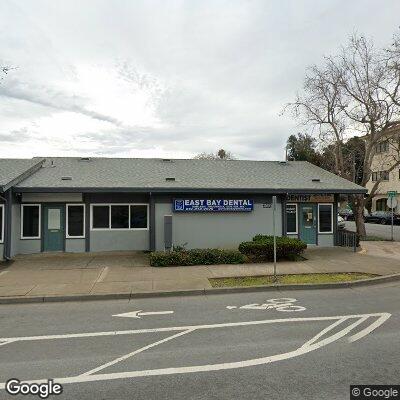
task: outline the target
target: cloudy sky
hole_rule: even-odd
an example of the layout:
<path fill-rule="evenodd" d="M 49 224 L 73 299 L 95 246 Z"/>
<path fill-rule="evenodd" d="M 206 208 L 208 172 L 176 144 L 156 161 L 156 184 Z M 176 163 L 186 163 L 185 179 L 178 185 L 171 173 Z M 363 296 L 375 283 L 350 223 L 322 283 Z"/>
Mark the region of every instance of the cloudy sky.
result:
<path fill-rule="evenodd" d="M 23 157 L 55 155 L 75 156 L 79 155 L 137 157 L 164 157 L 187 158 L 204 151 L 214 151 L 222 147 L 234 153 L 237 157 L 251 159 L 282 159 L 287 136 L 298 131 L 290 117 L 279 116 L 283 104 L 292 100 L 297 89 L 301 88 L 306 66 L 319 62 L 324 55 L 335 52 L 339 45 L 355 30 L 375 39 L 378 45 L 386 44 L 399 28 L 400 0 L 351 0 L 264 0 L 260 1 L 218 0 L 159 1 L 113 0 L 0 0 L 0 65 L 15 66 L 0 82 L 0 157 Z"/>

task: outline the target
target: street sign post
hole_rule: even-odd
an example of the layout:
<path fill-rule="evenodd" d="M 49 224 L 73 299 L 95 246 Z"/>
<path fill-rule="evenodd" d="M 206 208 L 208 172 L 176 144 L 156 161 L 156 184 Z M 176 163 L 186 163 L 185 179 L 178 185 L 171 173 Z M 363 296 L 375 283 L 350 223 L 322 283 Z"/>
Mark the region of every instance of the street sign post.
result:
<path fill-rule="evenodd" d="M 392 197 L 393 198 L 397 196 L 397 191 L 388 191 L 387 194 L 390 199 Z"/>
<path fill-rule="evenodd" d="M 393 191 L 389 192 L 388 193 L 387 205 L 391 210 L 391 241 L 395 240 L 394 239 L 394 233 L 393 229 L 394 219 L 394 210 L 397 206 L 398 203 L 397 200 L 396 196 L 397 192 Z M 394 195 L 391 194 L 395 193 L 394 194 Z"/>
<path fill-rule="evenodd" d="M 276 210 L 277 196 L 272 196 L 272 200 L 273 216 L 273 234 L 274 254 L 274 282 L 278 281 L 277 280 L 276 269 L 276 223 L 275 218 L 276 214 Z"/>

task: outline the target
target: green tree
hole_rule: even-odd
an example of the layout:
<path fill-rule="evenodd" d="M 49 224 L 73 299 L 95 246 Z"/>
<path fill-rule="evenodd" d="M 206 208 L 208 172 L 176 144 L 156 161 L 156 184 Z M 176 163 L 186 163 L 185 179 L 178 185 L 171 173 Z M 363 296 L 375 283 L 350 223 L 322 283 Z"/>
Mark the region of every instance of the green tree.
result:
<path fill-rule="evenodd" d="M 306 133 L 299 133 L 296 135 L 292 135 L 288 138 L 286 147 L 287 155 L 287 159 L 290 161 L 307 161 L 316 165 L 321 166 L 321 156 L 317 149 L 317 142 L 316 138 Z"/>

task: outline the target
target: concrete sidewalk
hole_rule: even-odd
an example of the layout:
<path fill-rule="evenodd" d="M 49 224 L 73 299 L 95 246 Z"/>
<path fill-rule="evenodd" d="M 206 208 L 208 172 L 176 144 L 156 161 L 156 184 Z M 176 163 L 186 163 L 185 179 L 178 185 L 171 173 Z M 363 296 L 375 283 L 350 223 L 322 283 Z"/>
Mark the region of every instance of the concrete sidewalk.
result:
<path fill-rule="evenodd" d="M 140 252 L 113 252 L 115 253 L 77 254 L 46 254 L 30 256 L 18 256 L 12 264 L 0 268 L 0 299 L 11 297 L 31 298 L 51 296 L 98 295 L 152 293 L 198 289 L 202 290 L 212 288 L 207 278 L 218 277 L 249 276 L 273 274 L 273 263 L 258 264 L 222 265 L 154 268 L 149 266 L 147 254 Z M 305 253 L 307 260 L 300 262 L 278 262 L 277 269 L 279 274 L 335 272 L 363 272 L 384 275 L 400 273 L 400 244 L 387 242 L 364 242 L 364 250 L 356 253 L 344 248 L 310 248 Z"/>

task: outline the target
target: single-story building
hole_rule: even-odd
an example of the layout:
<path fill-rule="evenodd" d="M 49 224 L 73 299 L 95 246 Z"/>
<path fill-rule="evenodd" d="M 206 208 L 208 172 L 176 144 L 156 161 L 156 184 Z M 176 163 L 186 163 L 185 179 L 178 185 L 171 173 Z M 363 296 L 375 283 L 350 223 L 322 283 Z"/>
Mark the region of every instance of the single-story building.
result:
<path fill-rule="evenodd" d="M 50 157 L 28 159 L 0 159 L 0 257 L 8 259 L 15 255 L 45 252 L 88 252 L 126 250 L 162 250 L 173 245 L 184 245 L 188 248 L 236 248 L 240 242 L 251 239 L 255 234 L 271 234 L 273 230 L 273 196 L 276 196 L 276 234 L 299 238 L 311 245 L 334 246 L 336 242 L 338 195 L 342 194 L 365 193 L 366 189 L 339 177 L 307 162 L 175 159 L 153 159 Z"/>

